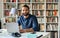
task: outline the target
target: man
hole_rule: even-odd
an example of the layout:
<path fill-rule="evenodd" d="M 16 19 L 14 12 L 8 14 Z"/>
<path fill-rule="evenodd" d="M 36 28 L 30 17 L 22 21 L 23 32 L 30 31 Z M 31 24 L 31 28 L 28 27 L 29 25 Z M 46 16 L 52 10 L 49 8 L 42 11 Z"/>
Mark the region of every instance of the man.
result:
<path fill-rule="evenodd" d="M 22 33 L 26 32 L 30 32 L 39 31 L 39 29 L 37 19 L 34 15 L 29 14 L 29 7 L 27 5 L 23 5 L 25 6 L 22 6 L 22 16 L 19 17 L 18 22 L 19 26 L 22 25 L 22 29 L 20 29 L 20 32 L 24 32 Z M 21 27 L 20 26 L 20 28 L 21 28 Z"/>

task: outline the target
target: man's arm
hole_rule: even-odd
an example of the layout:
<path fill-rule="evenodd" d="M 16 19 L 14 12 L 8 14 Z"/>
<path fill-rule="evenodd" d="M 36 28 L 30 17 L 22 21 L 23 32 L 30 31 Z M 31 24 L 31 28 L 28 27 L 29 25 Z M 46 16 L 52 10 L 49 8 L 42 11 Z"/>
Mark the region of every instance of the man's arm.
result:
<path fill-rule="evenodd" d="M 30 32 L 39 31 L 39 28 L 37 18 L 35 16 L 31 19 L 32 21 L 32 28 L 26 29 L 25 28 L 26 32 Z"/>
<path fill-rule="evenodd" d="M 22 33 L 29 32 L 33 32 L 35 31 L 31 28 L 27 29 L 21 29 L 21 26 L 19 26 L 20 31 L 19 29 L 19 31 Z"/>
<path fill-rule="evenodd" d="M 23 29 L 27 32 L 34 32 L 33 28 L 28 28 L 30 29 Z"/>
<path fill-rule="evenodd" d="M 34 31 L 39 31 L 38 21 L 37 20 L 36 16 L 35 15 L 32 20 L 32 24 L 33 26 L 32 27 Z"/>

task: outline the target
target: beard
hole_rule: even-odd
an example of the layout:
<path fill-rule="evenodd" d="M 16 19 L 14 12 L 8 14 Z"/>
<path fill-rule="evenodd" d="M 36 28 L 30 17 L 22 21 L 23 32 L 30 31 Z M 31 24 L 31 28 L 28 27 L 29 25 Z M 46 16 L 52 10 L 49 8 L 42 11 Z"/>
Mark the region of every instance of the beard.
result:
<path fill-rule="evenodd" d="M 22 15 L 26 16 L 30 14 L 28 13 L 22 13 Z"/>

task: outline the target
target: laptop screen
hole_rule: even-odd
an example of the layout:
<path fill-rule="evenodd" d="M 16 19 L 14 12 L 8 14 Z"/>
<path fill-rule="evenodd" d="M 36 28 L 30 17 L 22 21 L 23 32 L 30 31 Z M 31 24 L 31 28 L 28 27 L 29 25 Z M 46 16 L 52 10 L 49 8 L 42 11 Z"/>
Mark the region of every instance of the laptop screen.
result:
<path fill-rule="evenodd" d="M 8 32 L 11 33 L 19 32 L 19 28 L 18 23 L 6 23 L 6 27 Z"/>

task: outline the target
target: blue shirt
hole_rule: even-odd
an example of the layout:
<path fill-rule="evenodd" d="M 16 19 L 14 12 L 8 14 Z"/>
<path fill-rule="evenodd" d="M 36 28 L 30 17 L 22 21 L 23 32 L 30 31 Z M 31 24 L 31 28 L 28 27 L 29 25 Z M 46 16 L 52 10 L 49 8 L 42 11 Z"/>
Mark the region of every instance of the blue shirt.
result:
<path fill-rule="evenodd" d="M 29 17 L 28 18 L 24 18 L 24 16 L 23 15 L 19 17 L 18 22 L 19 25 L 22 25 L 22 29 L 34 28 L 32 29 L 35 31 L 39 31 L 39 28 L 36 16 L 29 14 Z"/>

